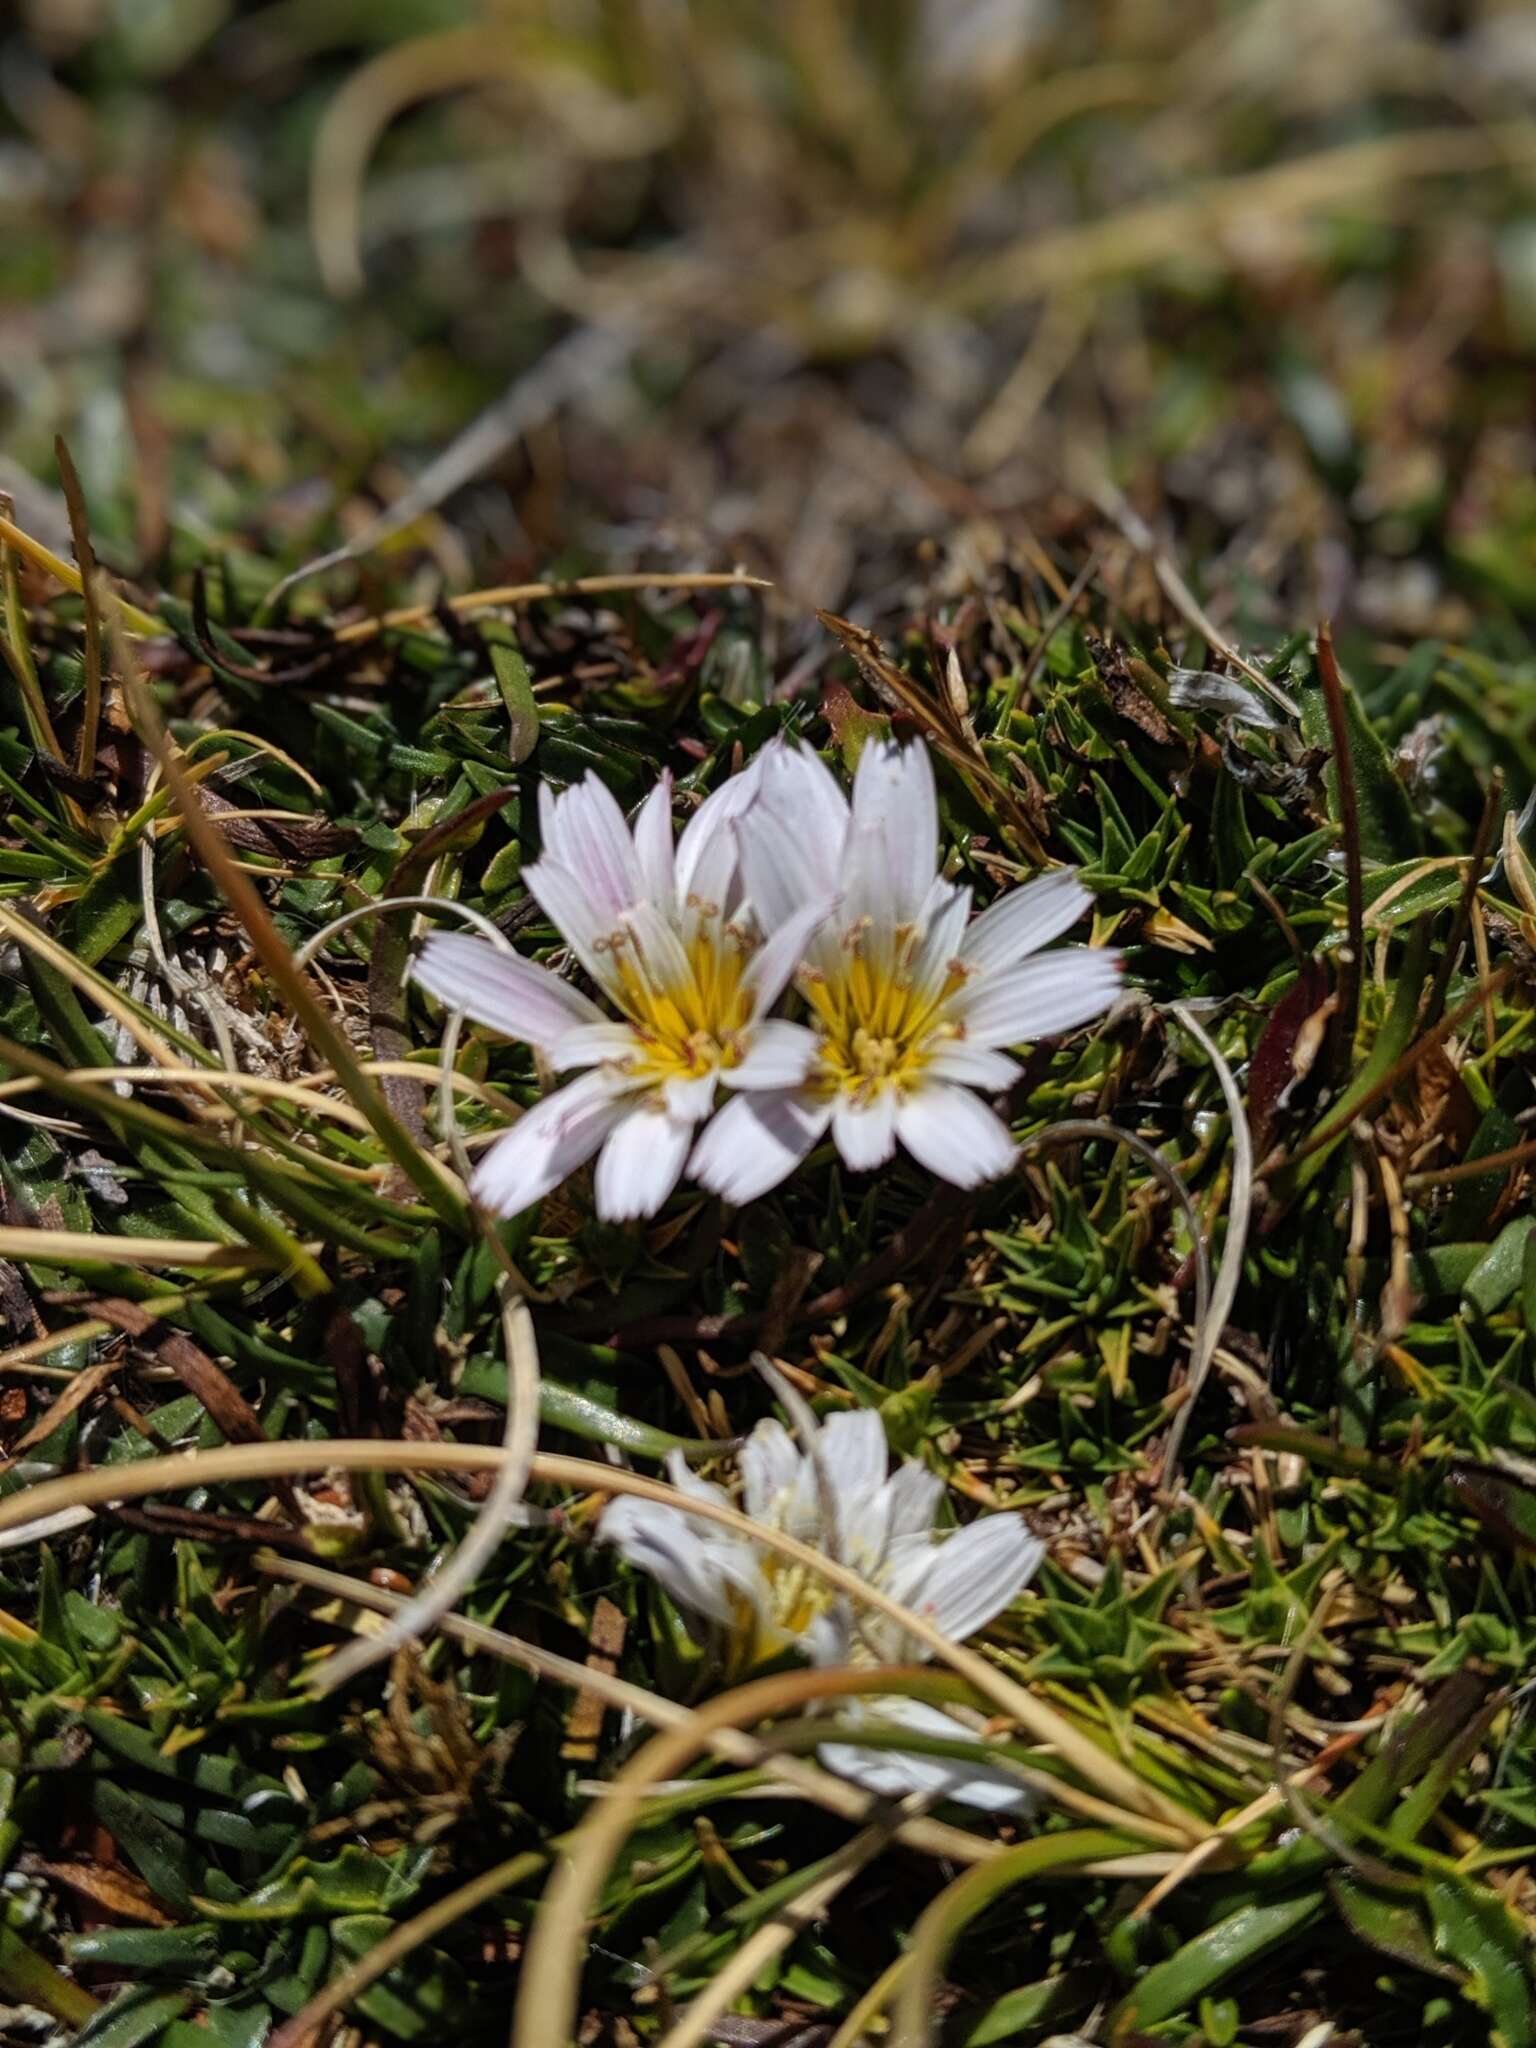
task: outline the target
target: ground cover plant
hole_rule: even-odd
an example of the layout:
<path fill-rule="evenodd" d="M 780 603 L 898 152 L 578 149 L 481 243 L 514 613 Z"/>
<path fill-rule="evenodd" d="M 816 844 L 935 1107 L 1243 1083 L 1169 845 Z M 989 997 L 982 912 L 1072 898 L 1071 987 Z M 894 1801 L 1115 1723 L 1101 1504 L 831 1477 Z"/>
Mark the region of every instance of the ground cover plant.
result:
<path fill-rule="evenodd" d="M 601 1834 L 585 1898 L 543 1907 L 581 1981 L 568 2029 L 588 2038 L 771 2040 L 787 2015 L 848 2041 L 892 2011 L 899 2039 L 1025 2040 L 1093 2023 L 1109 2038 L 1527 2040 L 1531 1740 L 1526 1711 L 1535 1232 L 1524 1196 L 1530 1110 L 1527 666 L 1510 637 L 1339 660 L 1325 632 L 1223 662 L 1135 571 L 1002 571 L 959 594 L 942 559 L 928 601 L 866 633 L 830 619 L 810 689 L 776 692 L 750 588 L 565 592 L 397 618 L 270 612 L 213 564 L 189 594 L 81 595 L 13 539 L 6 646 L 34 731 L 6 742 L 5 959 L 6 1557 L 7 1995 L 94 2040 L 298 2039 L 344 2015 L 370 2039 L 502 2032 L 551 1872 Z M 900 1157 L 870 1175 L 821 1143 L 777 1189 L 735 1210 L 687 1184 L 645 1225 L 601 1221 L 585 1169 L 494 1232 L 468 1211 L 457 1175 L 541 1091 L 529 1049 L 472 1025 L 444 1065 L 442 1011 L 409 981 L 415 898 L 479 914 L 530 960 L 562 961 L 557 935 L 521 878 L 539 850 L 539 791 L 595 774 L 632 811 L 669 767 L 679 817 L 786 733 L 846 775 L 892 735 L 929 749 L 948 875 L 993 903 L 1048 861 L 1074 864 L 1094 902 L 1085 935 L 1124 954 L 1124 991 L 1106 1016 L 1031 1050 L 999 1102 L 1023 1151 L 1007 1176 L 962 1190 Z M 955 1522 L 1017 1510 L 1046 1557 L 964 1668 L 896 1675 L 929 1699 L 1005 1715 L 1035 1816 L 855 1820 L 865 1794 L 824 1772 L 830 1814 L 774 1772 L 867 1719 L 811 1709 L 826 1672 L 728 1657 L 599 1536 L 602 1498 L 670 1453 L 726 1482 L 740 1434 L 795 1405 L 879 1417 L 892 1454 L 934 1474 Z M 451 1627 L 322 1693 L 327 1662 L 467 1535 L 527 1377 L 530 1329 L 541 1383 L 528 1510 L 480 1560 Z M 564 2038 L 564 2016 L 524 2010 L 522 2040 Z M 781 1743 L 707 1752 L 711 1724 Z"/>

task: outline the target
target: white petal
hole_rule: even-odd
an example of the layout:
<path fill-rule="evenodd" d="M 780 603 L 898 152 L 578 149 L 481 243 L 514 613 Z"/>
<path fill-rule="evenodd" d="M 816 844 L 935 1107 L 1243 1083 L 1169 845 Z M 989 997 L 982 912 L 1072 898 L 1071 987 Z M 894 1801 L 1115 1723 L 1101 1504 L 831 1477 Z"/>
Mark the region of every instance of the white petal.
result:
<path fill-rule="evenodd" d="M 753 1017 L 762 1017 L 782 992 L 800 962 L 810 938 L 832 913 L 834 898 L 828 895 L 804 904 L 789 914 L 752 957 L 743 978 L 753 994 Z"/>
<path fill-rule="evenodd" d="M 663 997 L 688 987 L 693 977 L 690 963 L 671 917 L 649 902 L 638 903 L 622 913 L 618 921 L 623 947 L 617 956 L 635 977 Z"/>
<path fill-rule="evenodd" d="M 682 1171 L 693 1136 L 693 1123 L 675 1118 L 649 1101 L 615 1124 L 599 1157 L 595 1180 L 597 1214 L 606 1221 L 616 1222 L 655 1215 L 670 1195 Z"/>
<path fill-rule="evenodd" d="M 644 1055 L 647 1049 L 629 1023 L 603 1019 L 571 1026 L 548 1049 L 548 1058 L 555 1068 L 562 1071 L 605 1063 L 631 1063 Z"/>
<path fill-rule="evenodd" d="M 829 772 L 815 755 L 799 748 L 781 747 L 766 750 L 756 799 L 743 813 L 737 834 L 747 895 L 764 930 L 772 931 L 808 903 L 823 900 L 829 889 L 838 887 L 845 871 L 844 850 L 848 824 L 848 807 Z"/>
<path fill-rule="evenodd" d="M 748 1545 L 728 1540 L 711 1540 L 681 1510 L 659 1503 L 627 1497 L 615 1500 L 604 1510 L 599 1526 L 600 1537 L 616 1544 L 628 1562 L 656 1579 L 680 1608 L 727 1626 L 736 1616 L 730 1593 L 734 1590 L 752 1599 L 759 1579 Z"/>
<path fill-rule="evenodd" d="M 855 1171 L 871 1170 L 885 1163 L 895 1150 L 898 1108 L 895 1088 L 879 1087 L 863 1102 L 843 1093 L 838 1096 L 833 1116 L 833 1134 L 838 1150 L 846 1164 Z"/>
<path fill-rule="evenodd" d="M 921 939 L 913 958 L 910 975 L 915 988 L 937 998 L 958 958 L 970 915 L 971 890 L 936 879 L 929 892 L 920 917 Z"/>
<path fill-rule="evenodd" d="M 787 815 L 799 820 L 801 841 L 812 860 L 823 863 L 825 873 L 833 873 L 841 852 L 849 820 L 849 805 L 833 774 L 814 750 L 795 742 L 763 750 L 760 786 L 762 798 L 781 807 Z"/>
<path fill-rule="evenodd" d="M 798 1092 L 738 1094 L 717 1113 L 698 1140 L 688 1168 L 693 1178 L 737 1206 L 757 1198 L 787 1177 L 822 1136 L 832 1115 L 830 1105 Z"/>
<path fill-rule="evenodd" d="M 889 1531 L 892 1539 L 908 1536 L 927 1536 L 932 1529 L 936 1510 L 944 1492 L 944 1480 L 917 1460 L 909 1459 L 903 1461 L 887 1483 L 889 1502 Z"/>
<path fill-rule="evenodd" d="M 1024 1070 L 1017 1062 L 995 1049 L 975 1046 L 966 1039 L 941 1041 L 926 1055 L 925 1076 L 935 1081 L 949 1082 L 992 1090 L 1001 1090 L 1011 1086 Z"/>
<path fill-rule="evenodd" d="M 902 1574 L 909 1582 L 899 1591 L 895 1573 L 888 1585 L 893 1596 L 921 1613 L 953 1641 L 965 1641 L 1007 1608 L 1034 1574 L 1044 1555 L 1044 1545 L 1032 1535 L 1016 1513 L 997 1513 L 974 1522 L 939 1543 L 925 1571 Z"/>
<path fill-rule="evenodd" d="M 672 1450 L 665 1460 L 669 1482 L 680 1492 L 693 1499 L 719 1506 L 730 1506 L 729 1496 L 724 1488 L 701 1478 L 690 1467 L 681 1451 Z M 705 1540 L 725 1540 L 729 1532 L 691 1522 Z"/>
<path fill-rule="evenodd" d="M 434 932 L 426 938 L 411 971 L 413 979 L 444 1003 L 464 1010 L 474 1021 L 547 1052 L 574 1025 L 587 1025 L 601 1019 L 601 1013 L 588 999 L 551 972 L 512 954 L 504 954 L 484 939 L 451 932 Z"/>
<path fill-rule="evenodd" d="M 959 1188 L 973 1188 L 1008 1171 L 1016 1157 L 1016 1148 L 1005 1124 L 967 1089 L 936 1081 L 916 1089 L 903 1099 L 896 1118 L 899 1140 L 921 1165 Z"/>
<path fill-rule="evenodd" d="M 855 777 L 851 809 L 856 833 L 869 829 L 882 847 L 887 864 L 887 882 L 898 923 L 915 923 L 934 878 L 938 854 L 937 802 L 931 760 L 926 746 L 920 742 L 904 747 L 870 741 L 862 751 Z"/>
<path fill-rule="evenodd" d="M 770 1509 L 777 1496 L 794 1485 L 801 1470 L 801 1455 L 788 1431 L 775 1418 L 759 1421 L 741 1447 L 738 1460 L 743 1486 L 743 1504 L 746 1512 L 755 1519 L 767 1521 Z"/>
<path fill-rule="evenodd" d="M 889 1463 L 889 1453 L 883 1421 L 875 1410 L 865 1409 L 837 1413 L 828 1419 L 819 1432 L 817 1451 L 822 1469 L 843 1517 L 860 1515 L 885 1484 Z"/>
<path fill-rule="evenodd" d="M 1111 949 L 1071 948 L 1026 961 L 1017 967 L 980 976 L 955 996 L 951 1013 L 963 1022 L 968 1039 L 979 1045 L 1006 1046 L 1058 1035 L 1100 1016 L 1115 1000 L 1120 988 L 1120 955 Z"/>
<path fill-rule="evenodd" d="M 635 846 L 617 801 L 597 774 L 590 772 L 550 806 L 546 827 L 546 851 L 580 878 L 602 915 L 611 917 L 635 902 L 642 881 Z"/>
<path fill-rule="evenodd" d="M 694 1127 L 708 1115 L 714 1104 L 718 1075 L 712 1070 L 704 1075 L 674 1078 L 663 1083 L 662 1094 L 668 1115 Z"/>
<path fill-rule="evenodd" d="M 1028 1812 L 1036 1803 L 1033 1793 L 1002 1766 L 995 1767 L 893 1750 L 873 1750 L 840 1743 L 820 1746 L 819 1761 L 839 1775 L 891 1799 L 918 1791 L 991 1812 Z M 930 1704 L 900 1696 L 845 1702 L 841 1718 L 899 1725 L 931 1738 L 966 1741 L 975 1739 L 972 1729 Z"/>
<path fill-rule="evenodd" d="M 744 1056 L 734 1067 L 723 1068 L 719 1077 L 727 1087 L 746 1090 L 779 1090 L 797 1087 L 806 1080 L 817 1051 L 817 1035 L 806 1027 L 771 1017 L 754 1026 Z"/>
<path fill-rule="evenodd" d="M 1006 892 L 975 920 L 965 935 L 962 951 L 968 964 L 980 970 L 1008 966 L 1046 945 L 1070 928 L 1092 906 L 1093 897 L 1078 879 L 1076 870 L 1062 867 Z"/>
<path fill-rule="evenodd" d="M 593 1154 L 629 1105 L 607 1069 L 586 1074 L 538 1103 L 486 1153 L 471 1181 L 471 1194 L 488 1209 L 503 1218 L 518 1215 L 548 1194 Z"/>
<path fill-rule="evenodd" d="M 900 920 L 889 851 L 883 835 L 877 828 L 855 820 L 848 835 L 843 871 L 844 887 L 837 924 L 843 931 L 858 929 L 857 948 L 876 976 L 883 979 L 893 973 L 896 957 L 896 928 Z"/>
<path fill-rule="evenodd" d="M 700 869 L 708 857 L 723 846 L 733 864 L 736 850 L 732 823 L 745 811 L 757 794 L 761 772 L 755 761 L 739 774 L 728 778 L 700 804 L 686 824 L 678 843 L 676 857 L 676 892 L 680 902 L 690 891 L 701 892 Z"/>
<path fill-rule="evenodd" d="M 524 868 L 522 880 L 592 978 L 612 995 L 620 986 L 608 948 L 616 917 L 599 908 L 596 898 L 578 874 L 560 860 L 550 855 Z"/>
<path fill-rule="evenodd" d="M 635 822 L 633 838 L 635 856 L 645 893 L 655 902 L 670 907 L 676 899 L 672 812 L 673 785 L 670 771 L 663 770 L 661 777 L 641 808 Z"/>

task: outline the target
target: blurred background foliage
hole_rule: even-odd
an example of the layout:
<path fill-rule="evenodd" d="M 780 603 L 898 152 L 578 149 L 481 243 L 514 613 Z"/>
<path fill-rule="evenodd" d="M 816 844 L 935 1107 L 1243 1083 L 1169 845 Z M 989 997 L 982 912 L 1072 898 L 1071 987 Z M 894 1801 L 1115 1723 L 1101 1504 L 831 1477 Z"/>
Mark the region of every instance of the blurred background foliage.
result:
<path fill-rule="evenodd" d="M 1096 0 L 275 0 L 29 0 L 0 42 L 4 213 L 0 260 L 0 426 L 13 468 L 47 480 L 55 431 L 70 438 L 107 548 L 121 567 L 155 570 L 234 535 L 290 567 L 342 537 L 368 537 L 423 473 L 453 524 L 407 523 L 449 577 L 545 564 L 566 550 L 742 562 L 781 578 L 795 609 L 878 593 L 936 525 L 1064 524 L 1117 491 L 1200 562 L 1203 581 L 1260 623 L 1318 608 L 1390 635 L 1460 630 L 1469 598 L 1523 606 L 1536 591 L 1536 489 L 1528 362 L 1535 332 L 1536 16 L 1503 1 Z M 477 421 L 469 446 L 429 469 Z"/>

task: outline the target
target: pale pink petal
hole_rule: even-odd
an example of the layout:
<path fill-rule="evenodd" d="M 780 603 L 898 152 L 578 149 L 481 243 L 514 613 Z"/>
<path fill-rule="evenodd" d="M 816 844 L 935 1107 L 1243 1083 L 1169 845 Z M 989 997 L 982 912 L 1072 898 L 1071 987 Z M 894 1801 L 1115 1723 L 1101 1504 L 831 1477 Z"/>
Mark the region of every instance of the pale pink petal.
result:
<path fill-rule="evenodd" d="M 595 1196 L 598 1213 L 605 1221 L 617 1222 L 652 1216 L 662 1207 L 679 1179 L 692 1141 L 694 1124 L 673 1117 L 649 1099 L 613 1126 L 599 1157 L 595 1180 Z"/>
<path fill-rule="evenodd" d="M 918 922 L 921 936 L 912 960 L 910 976 L 915 989 L 937 999 L 958 961 L 970 911 L 971 895 L 970 889 L 934 879 Z"/>
<path fill-rule="evenodd" d="M 896 1143 L 898 1105 L 895 1088 L 888 1086 L 877 1088 L 866 1100 L 860 1101 L 846 1094 L 838 1095 L 833 1116 L 833 1136 L 839 1152 L 849 1168 L 856 1171 L 867 1171 L 881 1166 L 893 1155 Z"/>
<path fill-rule="evenodd" d="M 619 928 L 627 943 L 627 950 L 620 955 L 648 983 L 661 990 L 675 990 L 688 984 L 692 975 L 690 961 L 671 917 L 649 902 L 640 902 L 620 915 Z"/>
<path fill-rule="evenodd" d="M 801 1091 L 776 1094 L 737 1094 L 719 1111 L 698 1139 L 688 1168 L 693 1178 L 731 1203 L 737 1205 L 756 1199 L 786 1178 L 823 1135 L 831 1116 L 831 1106 Z"/>
<path fill-rule="evenodd" d="M 738 835 L 745 890 L 763 929 L 772 931 L 807 904 L 822 901 L 842 884 L 848 808 L 829 771 L 811 751 L 797 747 L 783 746 L 765 749 L 757 798 L 741 816 Z"/>
<path fill-rule="evenodd" d="M 629 1564 L 653 1577 L 681 1609 L 725 1627 L 733 1623 L 739 1610 L 731 1597 L 733 1593 L 755 1606 L 761 1583 L 750 1547 L 740 1540 L 718 1534 L 669 1505 L 627 1497 L 614 1500 L 604 1511 L 599 1524 L 599 1537 L 616 1545 Z"/>
<path fill-rule="evenodd" d="M 672 812 L 673 786 L 670 770 L 663 770 L 662 775 L 642 806 L 636 818 L 633 836 L 635 856 L 644 892 L 653 902 L 670 908 L 675 899 L 675 879 Z"/>
<path fill-rule="evenodd" d="M 728 1087 L 750 1091 L 795 1088 L 805 1082 L 816 1055 L 818 1042 L 814 1033 L 806 1027 L 771 1017 L 754 1026 L 745 1055 L 736 1066 L 722 1069 L 719 1078 Z"/>
<path fill-rule="evenodd" d="M 802 839 L 812 858 L 833 868 L 839 857 L 849 821 L 849 805 L 834 776 L 814 750 L 799 743 L 783 743 L 762 750 L 761 787 L 762 797 L 799 821 Z"/>
<path fill-rule="evenodd" d="M 618 984 L 609 945 L 616 918 L 598 907 L 597 900 L 581 876 L 556 857 L 545 857 L 525 868 L 521 879 L 590 976 L 612 995 Z"/>
<path fill-rule="evenodd" d="M 810 939 L 831 914 L 834 898 L 827 896 L 809 902 L 789 914 L 769 936 L 749 962 L 744 979 L 752 994 L 754 1018 L 762 1017 L 782 993 L 800 962 Z"/>
<path fill-rule="evenodd" d="M 982 971 L 1009 966 L 1046 945 L 1068 930 L 1092 905 L 1093 899 L 1072 868 L 1061 868 L 1007 891 L 976 919 L 965 934 L 962 952 L 967 964 Z"/>
<path fill-rule="evenodd" d="M 547 812 L 545 850 L 581 880 L 600 915 L 611 917 L 637 900 L 641 877 L 634 843 L 616 799 L 598 776 L 592 772 L 554 801 Z"/>
<path fill-rule="evenodd" d="M 991 1090 L 1001 1090 L 1011 1086 L 1023 1070 L 1017 1062 L 995 1049 L 975 1046 L 966 1039 L 953 1039 L 940 1042 L 926 1054 L 924 1077 L 929 1080 L 951 1082 Z"/>
<path fill-rule="evenodd" d="M 723 1487 L 700 1477 L 690 1468 L 681 1450 L 669 1451 L 665 1462 L 669 1481 L 677 1490 L 690 1498 L 720 1506 L 730 1506 L 730 1497 Z M 728 1533 L 717 1526 L 694 1523 L 704 1540 L 728 1540 Z"/>
<path fill-rule="evenodd" d="M 472 1177 L 471 1192 L 477 1201 L 498 1216 L 511 1217 L 520 1214 L 549 1193 L 594 1153 L 628 1106 L 624 1095 L 615 1087 L 608 1070 L 601 1069 L 583 1076 L 535 1105 L 489 1150 Z"/>
<path fill-rule="evenodd" d="M 892 864 L 884 837 L 877 827 L 855 819 L 848 836 L 844 857 L 843 890 L 837 923 L 843 932 L 858 934 L 853 942 L 876 975 L 883 978 L 893 972 L 896 964 L 896 929 L 899 919 Z"/>
<path fill-rule="evenodd" d="M 963 1024 L 970 1042 L 985 1046 L 1007 1046 L 1059 1035 L 1101 1016 L 1115 1000 L 1120 990 L 1120 954 L 1110 949 L 1073 948 L 1034 958 L 1014 968 L 982 975 L 955 995 L 949 1012 Z"/>
<path fill-rule="evenodd" d="M 934 1081 L 915 1090 L 903 1100 L 897 1116 L 897 1131 L 902 1145 L 929 1171 L 961 1188 L 973 1188 L 1008 1171 L 1016 1157 L 1016 1147 L 1005 1125 L 991 1110 L 965 1088 Z"/>
<path fill-rule="evenodd" d="M 463 1011 L 477 1022 L 547 1052 L 570 1028 L 600 1021 L 601 1013 L 586 997 L 547 970 L 510 953 L 503 953 L 484 939 L 451 932 L 434 932 L 426 938 L 412 967 L 412 978 L 441 1002 Z"/>
<path fill-rule="evenodd" d="M 756 760 L 737 775 L 730 777 L 702 802 L 686 824 L 678 843 L 676 857 L 676 893 L 680 903 L 691 893 L 725 903 L 736 858 L 734 824 L 756 797 L 761 772 Z"/>

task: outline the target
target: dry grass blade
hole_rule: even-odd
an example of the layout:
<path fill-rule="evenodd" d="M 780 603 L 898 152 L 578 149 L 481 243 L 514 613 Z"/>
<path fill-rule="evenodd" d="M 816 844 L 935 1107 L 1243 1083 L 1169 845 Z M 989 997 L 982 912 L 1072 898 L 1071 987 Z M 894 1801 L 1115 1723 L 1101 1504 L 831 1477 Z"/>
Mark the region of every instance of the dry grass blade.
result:
<path fill-rule="evenodd" d="M 229 1271 L 282 1269 L 283 1260 L 264 1248 L 205 1240 L 122 1235 L 3 1225 L 0 1229 L 0 1256 L 51 1266 L 65 1264 L 90 1268 L 123 1265 L 182 1268 L 216 1268 Z"/>
<path fill-rule="evenodd" d="M 83 581 L 79 569 L 36 540 L 10 518 L 0 514 L 0 542 L 24 556 L 75 595 L 84 596 Z M 164 622 L 141 608 L 121 599 L 116 599 L 126 630 L 139 637 L 159 637 L 167 631 Z"/>
<path fill-rule="evenodd" d="M 664 573 L 607 574 L 552 581 L 490 587 L 447 598 L 446 608 L 456 616 L 468 616 L 478 611 L 556 599 L 652 590 L 685 592 L 703 589 L 773 589 L 771 581 L 745 572 L 694 572 L 674 574 Z M 356 644 L 387 630 L 429 626 L 434 621 L 438 606 L 416 605 L 395 610 L 374 618 L 353 622 L 339 628 L 335 636 L 338 644 Z"/>

